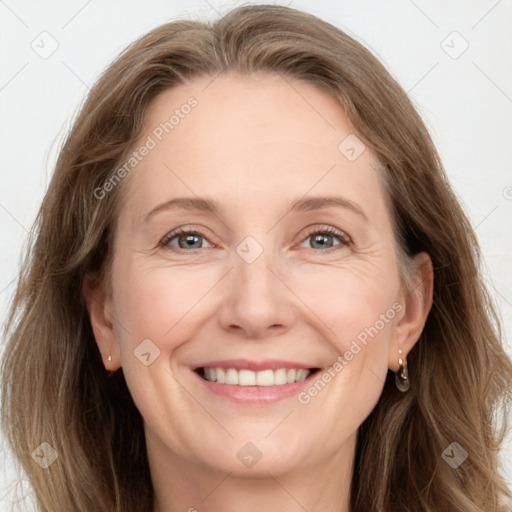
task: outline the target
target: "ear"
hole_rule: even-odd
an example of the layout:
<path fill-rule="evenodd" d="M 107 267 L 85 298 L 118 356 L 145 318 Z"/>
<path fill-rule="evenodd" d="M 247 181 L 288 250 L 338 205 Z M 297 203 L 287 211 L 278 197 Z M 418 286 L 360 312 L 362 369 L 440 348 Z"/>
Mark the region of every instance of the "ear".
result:
<path fill-rule="evenodd" d="M 425 252 L 421 252 L 413 257 L 412 263 L 414 271 L 414 285 L 412 291 L 402 290 L 399 302 L 403 307 L 399 317 L 395 325 L 395 336 L 393 341 L 390 345 L 389 361 L 388 365 L 390 369 L 396 372 L 399 366 L 398 361 L 398 350 L 402 348 L 405 358 L 418 340 L 424 327 L 427 318 L 432 306 L 433 296 L 433 266 L 430 256 Z"/>
<path fill-rule="evenodd" d="M 93 333 L 104 363 L 105 368 L 110 371 L 116 371 L 120 366 L 120 355 L 112 313 L 113 309 L 112 299 L 107 296 L 99 279 L 91 274 L 86 274 L 83 284 L 82 291 Z M 110 355 L 112 360 L 108 361 Z"/>

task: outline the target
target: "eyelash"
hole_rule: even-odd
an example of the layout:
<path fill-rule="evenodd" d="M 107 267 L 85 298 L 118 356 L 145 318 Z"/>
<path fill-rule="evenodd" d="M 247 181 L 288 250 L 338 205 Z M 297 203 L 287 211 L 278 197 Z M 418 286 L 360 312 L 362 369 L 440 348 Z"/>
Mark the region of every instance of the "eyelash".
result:
<path fill-rule="evenodd" d="M 322 228 L 315 228 L 308 232 L 302 240 L 303 241 L 317 234 L 327 234 L 339 239 L 340 244 L 324 250 L 320 250 L 319 252 L 330 252 L 334 250 L 352 246 L 352 242 L 349 236 L 345 233 L 329 226 L 326 226 Z M 202 235 L 200 231 L 192 229 L 179 228 L 179 229 L 173 231 L 166 235 L 158 244 L 161 248 L 169 247 L 168 243 L 178 236 L 183 234 L 188 235 L 197 235 L 207 240 L 209 240 Z M 191 249 L 189 250 L 176 247 L 171 247 L 174 251 L 190 253 L 200 249 L 201 248 Z"/>

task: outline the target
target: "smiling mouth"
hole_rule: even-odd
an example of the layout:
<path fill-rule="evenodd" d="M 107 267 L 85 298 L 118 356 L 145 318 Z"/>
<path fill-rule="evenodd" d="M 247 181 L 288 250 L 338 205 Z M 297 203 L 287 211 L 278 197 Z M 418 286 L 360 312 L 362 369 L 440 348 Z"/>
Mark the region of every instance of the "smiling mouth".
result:
<path fill-rule="evenodd" d="M 258 371 L 243 369 L 212 367 L 200 367 L 194 371 L 206 381 L 222 384 L 245 386 L 279 386 L 304 381 L 320 370 L 318 368 L 280 368 L 275 370 L 269 369 Z"/>

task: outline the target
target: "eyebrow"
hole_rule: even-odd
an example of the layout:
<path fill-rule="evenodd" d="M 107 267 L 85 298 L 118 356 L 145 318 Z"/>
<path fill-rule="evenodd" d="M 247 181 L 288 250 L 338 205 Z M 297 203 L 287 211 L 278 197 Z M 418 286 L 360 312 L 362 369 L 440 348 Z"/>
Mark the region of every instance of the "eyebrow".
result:
<path fill-rule="evenodd" d="M 298 212 L 313 211 L 325 208 L 336 207 L 346 209 L 355 213 L 368 222 L 368 218 L 361 207 L 354 202 L 340 196 L 325 196 L 317 197 L 302 198 L 295 201 L 289 206 L 287 212 Z M 221 211 L 219 203 L 213 200 L 197 197 L 178 197 L 162 203 L 153 208 L 144 218 L 145 223 L 154 215 L 159 212 L 176 208 L 180 208 L 191 211 L 197 211 L 219 215 Z"/>

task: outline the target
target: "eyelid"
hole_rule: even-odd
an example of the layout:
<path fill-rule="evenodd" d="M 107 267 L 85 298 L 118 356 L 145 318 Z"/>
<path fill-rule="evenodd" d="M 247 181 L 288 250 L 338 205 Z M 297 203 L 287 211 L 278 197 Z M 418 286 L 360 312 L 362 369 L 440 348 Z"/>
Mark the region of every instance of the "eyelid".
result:
<path fill-rule="evenodd" d="M 312 235 L 322 233 L 327 233 L 333 237 L 337 237 L 340 241 L 340 245 L 321 251 L 319 252 L 326 252 L 340 247 L 341 246 L 352 246 L 353 242 L 350 236 L 344 231 L 329 225 L 316 225 L 307 230 L 306 235 L 301 237 L 301 243 Z"/>
<path fill-rule="evenodd" d="M 194 225 L 185 225 L 176 228 L 167 233 L 158 243 L 158 247 L 167 247 L 170 241 L 179 235 L 184 234 L 195 234 L 200 236 L 209 242 L 209 243 L 214 246 L 218 244 L 210 241 L 210 237 L 215 238 L 212 235 L 204 236 L 203 231 L 209 231 L 202 226 Z M 189 250 L 178 248 L 173 249 L 181 250 L 187 252 L 193 252 L 199 249 L 193 249 Z"/>
<path fill-rule="evenodd" d="M 336 246 L 318 251 L 314 252 L 328 252 L 347 246 L 352 246 L 353 244 L 351 237 L 344 231 L 329 225 L 313 225 L 315 226 L 304 228 L 307 229 L 306 234 L 301 236 L 300 243 L 302 243 L 314 234 L 326 233 L 339 239 L 340 244 Z M 209 231 L 202 226 L 194 225 L 185 225 L 176 228 L 168 233 L 159 241 L 158 246 L 164 248 L 168 246 L 169 242 L 179 235 L 184 234 L 195 234 L 206 240 L 212 245 L 222 245 L 210 241 L 209 236 L 204 236 L 202 229 L 203 230 Z M 188 250 L 175 247 L 173 248 L 178 251 L 191 252 L 199 250 L 198 248 Z"/>

